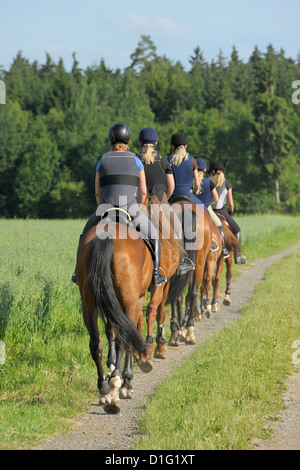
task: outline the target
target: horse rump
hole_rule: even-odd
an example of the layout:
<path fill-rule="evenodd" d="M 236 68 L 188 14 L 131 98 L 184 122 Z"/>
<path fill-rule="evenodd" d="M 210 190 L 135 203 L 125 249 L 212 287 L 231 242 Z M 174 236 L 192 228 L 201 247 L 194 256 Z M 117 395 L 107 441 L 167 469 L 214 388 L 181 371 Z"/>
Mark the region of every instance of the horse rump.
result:
<path fill-rule="evenodd" d="M 89 270 L 88 275 L 88 284 L 93 300 L 94 304 L 106 325 L 108 320 L 114 327 L 118 344 L 127 351 L 132 349 L 144 354 L 146 348 L 146 344 L 139 332 L 136 326 L 125 314 L 116 295 L 113 282 L 113 276 L 112 265 L 114 250 L 114 240 L 108 236 L 102 239 L 96 236 L 92 243 L 90 254 Z"/>

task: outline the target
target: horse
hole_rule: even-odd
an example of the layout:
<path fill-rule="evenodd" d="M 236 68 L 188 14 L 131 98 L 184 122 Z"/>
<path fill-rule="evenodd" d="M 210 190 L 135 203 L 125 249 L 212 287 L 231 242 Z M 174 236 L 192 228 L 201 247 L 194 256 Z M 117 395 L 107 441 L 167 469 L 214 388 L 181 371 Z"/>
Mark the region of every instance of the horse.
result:
<path fill-rule="evenodd" d="M 212 244 L 212 224 L 211 219 L 207 211 L 200 205 L 197 206 L 184 197 L 179 196 L 170 200 L 171 205 L 177 212 L 179 216 L 191 212 L 193 225 L 192 232 L 196 243 L 191 243 L 191 234 L 186 232 L 187 227 L 184 228 L 185 242 L 185 248 L 189 256 L 194 259 L 195 268 L 190 278 L 188 285 L 188 291 L 185 300 L 185 304 L 186 310 L 184 315 L 182 309 L 183 297 L 170 294 L 167 300 L 171 303 L 171 336 L 169 341 L 169 345 L 175 347 L 179 347 L 179 334 L 186 344 L 195 344 L 194 327 L 194 314 L 197 301 L 199 287 L 202 282 L 206 259 Z M 187 241 L 191 246 L 190 250 L 186 249 Z"/>
<path fill-rule="evenodd" d="M 226 280 L 225 295 L 223 301 L 223 305 L 228 306 L 230 305 L 231 301 L 230 297 L 231 293 L 232 264 L 233 262 L 234 253 L 241 249 L 240 244 L 229 226 L 226 221 L 222 219 L 221 221 L 224 229 L 226 242 L 230 256 L 224 259 L 223 256 L 219 256 L 217 262 L 215 278 L 214 277 L 213 287 L 212 312 L 218 312 L 220 308 L 218 298 L 218 292 L 220 281 L 221 276 L 225 261 L 226 267 Z"/>
<path fill-rule="evenodd" d="M 225 258 L 223 257 L 222 248 L 222 239 L 218 227 L 212 222 L 213 232 L 213 239 L 217 242 L 218 248 L 217 250 L 209 253 L 206 260 L 206 265 L 200 292 L 200 313 L 198 309 L 196 316 L 196 320 L 198 320 L 204 316 L 209 319 L 211 312 L 218 312 L 220 308 L 217 294 L 224 265 L 224 261 L 226 265 L 226 285 L 225 294 L 223 302 L 224 305 L 230 305 L 231 283 L 231 278 L 232 276 L 231 269 L 234 251 L 239 248 L 239 243 L 225 220 L 221 220 L 224 230 L 226 243 L 229 253 L 229 257 Z M 211 302 L 210 295 L 210 289 L 212 284 L 213 286 L 213 297 Z"/>
<path fill-rule="evenodd" d="M 82 304 L 83 318 L 90 337 L 89 345 L 92 358 L 96 365 L 98 376 L 99 404 L 103 405 L 107 413 L 118 413 L 120 409 L 120 398 L 132 398 L 133 360 L 133 353 L 145 354 L 147 346 L 138 328 L 138 322 L 142 309 L 146 292 L 152 282 L 153 266 L 152 256 L 144 241 L 135 229 L 127 225 L 116 222 L 100 223 L 96 226 L 92 227 L 80 241 L 77 254 L 76 276 L 79 286 Z M 98 325 L 98 313 L 100 313 L 105 325 L 105 331 L 109 341 L 109 347 L 107 365 L 109 372 L 105 378 L 103 366 L 103 343 L 100 337 Z M 122 372 L 123 384 L 121 378 L 121 362 L 125 350 L 126 353 L 124 368 Z"/>
<path fill-rule="evenodd" d="M 147 329 L 146 345 L 147 344 L 146 354 L 141 354 L 138 360 L 140 369 L 144 372 L 150 372 L 153 368 L 152 358 L 153 352 L 153 329 L 155 320 L 157 324 L 156 347 L 153 357 L 163 359 L 166 357 L 165 336 L 165 330 L 164 326 L 166 314 L 165 309 L 166 302 L 170 287 L 170 281 L 177 269 L 181 255 L 183 251 L 176 235 L 174 227 L 174 215 L 169 204 L 165 200 L 161 203 L 154 194 L 152 197 L 147 199 L 144 203 L 148 208 L 151 214 L 151 219 L 159 232 L 161 243 L 161 258 L 160 265 L 167 279 L 166 283 L 160 286 L 155 286 L 151 285 L 149 288 L 150 294 L 150 300 L 146 309 Z M 186 283 L 182 281 L 172 287 L 173 295 L 178 296 L 182 293 Z M 142 335 L 143 314 L 141 314 L 139 321 L 139 329 Z M 181 278 L 186 276 L 180 276 Z"/>

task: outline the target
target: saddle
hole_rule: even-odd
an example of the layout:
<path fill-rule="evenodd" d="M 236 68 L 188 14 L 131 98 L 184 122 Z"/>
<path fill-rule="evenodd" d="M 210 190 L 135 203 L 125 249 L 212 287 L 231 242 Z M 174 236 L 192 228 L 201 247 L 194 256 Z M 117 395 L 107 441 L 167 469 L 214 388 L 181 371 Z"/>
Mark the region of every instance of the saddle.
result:
<path fill-rule="evenodd" d="M 141 239 L 142 239 L 149 250 L 153 260 L 155 256 L 154 244 L 152 240 L 147 238 L 145 235 L 137 230 L 133 223 L 133 220 L 129 212 L 124 209 L 117 207 L 112 207 L 105 210 L 100 216 L 100 223 L 105 220 L 105 223 L 109 222 L 113 222 L 125 225 L 132 228 L 137 231 Z"/>
<path fill-rule="evenodd" d="M 181 195 L 172 195 L 168 200 L 169 204 L 172 204 L 178 202 L 191 202 L 190 200 L 187 196 Z"/>

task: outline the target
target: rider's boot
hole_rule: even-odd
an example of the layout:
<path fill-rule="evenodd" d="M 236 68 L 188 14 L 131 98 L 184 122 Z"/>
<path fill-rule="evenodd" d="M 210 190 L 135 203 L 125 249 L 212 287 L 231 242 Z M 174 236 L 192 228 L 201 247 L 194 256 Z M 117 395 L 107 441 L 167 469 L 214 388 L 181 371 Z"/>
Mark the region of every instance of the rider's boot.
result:
<path fill-rule="evenodd" d="M 243 264 L 247 263 L 247 260 L 245 256 L 240 254 L 240 249 L 237 249 L 234 255 L 235 264 Z M 240 232 L 236 232 L 235 235 L 241 247 L 241 232 L 239 231 Z"/>
<path fill-rule="evenodd" d="M 159 286 L 164 283 L 167 282 L 166 276 L 164 274 L 160 274 L 160 239 L 156 237 L 153 241 L 155 254 L 155 258 L 153 261 L 153 281 L 155 285 L 155 286 Z"/>
<path fill-rule="evenodd" d="M 220 232 L 223 244 L 222 252 L 223 254 L 223 258 L 227 258 L 231 255 L 230 254 L 227 247 L 225 238 L 225 234 L 224 230 L 223 225 L 222 225 L 218 227 Z"/>

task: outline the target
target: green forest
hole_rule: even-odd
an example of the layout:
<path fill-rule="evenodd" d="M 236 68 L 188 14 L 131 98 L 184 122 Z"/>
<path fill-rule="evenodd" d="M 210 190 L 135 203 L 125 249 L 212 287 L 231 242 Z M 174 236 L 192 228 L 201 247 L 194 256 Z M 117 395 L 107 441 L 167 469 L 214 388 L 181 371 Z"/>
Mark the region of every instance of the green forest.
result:
<path fill-rule="evenodd" d="M 6 86 L 6 104 L 0 105 L 0 218 L 77 218 L 86 217 L 95 210 L 94 181 L 95 169 L 100 156 L 109 150 L 108 129 L 114 122 L 123 122 L 130 126 L 132 136 L 131 149 L 134 153 L 139 151 L 138 135 L 142 128 L 148 126 L 156 128 L 159 136 L 157 148 L 165 158 L 171 153 L 170 140 L 173 133 L 180 131 L 187 135 L 189 153 L 196 158 L 201 157 L 208 161 L 221 160 L 224 164 L 226 177 L 233 187 L 236 212 L 243 214 L 274 212 L 294 214 L 300 213 L 300 107 L 300 54 L 297 60 L 286 57 L 284 50 L 276 51 L 270 43 L 264 52 L 255 47 L 247 62 L 240 59 L 238 50 L 233 45 L 230 57 L 224 57 L 221 48 L 210 64 L 205 58 L 205 52 L 198 46 L 190 53 L 188 71 L 180 63 L 158 55 L 156 47 L 150 36 L 143 35 L 140 39 L 125 70 L 111 70 L 102 60 L 83 71 L 74 52 L 72 69 L 67 71 L 61 58 L 56 64 L 49 54 L 45 53 L 45 63 L 30 62 L 20 51 L 13 60 L 9 70 L 0 67 L 0 78 Z"/>

